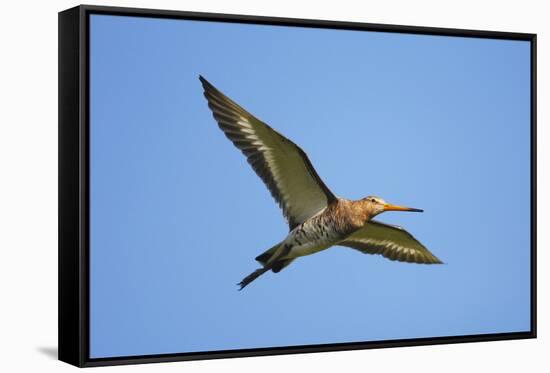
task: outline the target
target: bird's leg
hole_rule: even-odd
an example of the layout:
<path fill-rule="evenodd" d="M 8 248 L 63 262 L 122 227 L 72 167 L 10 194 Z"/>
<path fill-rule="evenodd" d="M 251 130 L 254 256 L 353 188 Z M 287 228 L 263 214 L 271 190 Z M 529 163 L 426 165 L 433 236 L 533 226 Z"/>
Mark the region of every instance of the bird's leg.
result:
<path fill-rule="evenodd" d="M 277 257 L 277 258 L 271 261 L 263 267 L 255 270 L 247 276 L 240 282 L 236 285 L 240 286 L 239 290 L 241 290 L 253 281 L 266 272 L 272 269 L 275 264 L 278 263 L 279 259 L 285 257 L 290 251 L 293 246 L 289 244 L 285 244 L 283 250 Z"/>
<path fill-rule="evenodd" d="M 264 273 L 271 269 L 270 267 L 272 267 L 269 265 L 264 267 L 256 270 L 244 278 L 241 282 L 236 285 L 240 285 L 239 291 L 241 290 L 253 281 Z"/>

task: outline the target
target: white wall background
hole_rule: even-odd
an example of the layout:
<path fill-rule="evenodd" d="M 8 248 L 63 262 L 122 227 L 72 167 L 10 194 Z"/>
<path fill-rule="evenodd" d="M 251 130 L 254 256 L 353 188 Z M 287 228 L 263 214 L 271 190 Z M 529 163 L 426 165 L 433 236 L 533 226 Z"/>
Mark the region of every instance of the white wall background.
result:
<path fill-rule="evenodd" d="M 68 371 L 74 368 L 55 360 L 57 348 L 57 12 L 78 4 L 74 1 L 27 1 L 2 3 L 0 30 L 0 350 L 0 370 L 4 372 L 35 371 Z M 258 1 L 249 0 L 125 1 L 104 0 L 87 2 L 95 4 L 227 13 L 413 25 L 538 33 L 538 155 L 539 225 L 538 249 L 539 255 L 539 338 L 535 340 L 496 342 L 283 356 L 116 367 L 109 371 L 166 371 L 209 372 L 238 370 L 243 372 L 320 371 L 374 371 L 441 372 L 490 371 L 507 372 L 547 370 L 550 366 L 549 351 L 548 292 L 549 238 L 548 198 L 546 191 L 550 190 L 548 167 L 550 137 L 548 127 L 550 26 L 545 1 L 524 0 L 520 1 L 438 1 L 434 0 L 396 1 L 316 1 L 280 0 Z"/>

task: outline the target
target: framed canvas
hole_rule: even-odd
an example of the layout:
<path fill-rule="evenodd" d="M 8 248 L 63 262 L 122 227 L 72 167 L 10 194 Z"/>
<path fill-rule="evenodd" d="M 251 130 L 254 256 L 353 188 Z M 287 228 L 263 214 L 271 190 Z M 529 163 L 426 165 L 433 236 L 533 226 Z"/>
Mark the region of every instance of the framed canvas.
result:
<path fill-rule="evenodd" d="M 80 6 L 59 13 L 59 360 L 82 367 L 107 365 L 530 338 L 536 337 L 536 35 L 532 34 L 261 17 L 92 6 Z"/>

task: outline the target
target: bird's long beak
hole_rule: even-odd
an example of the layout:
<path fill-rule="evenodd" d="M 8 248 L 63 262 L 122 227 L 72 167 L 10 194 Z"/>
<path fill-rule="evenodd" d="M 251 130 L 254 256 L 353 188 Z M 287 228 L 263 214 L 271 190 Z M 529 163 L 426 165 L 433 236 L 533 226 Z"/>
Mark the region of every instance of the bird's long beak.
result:
<path fill-rule="evenodd" d="M 406 207 L 393 205 L 389 204 L 385 204 L 384 207 L 384 211 L 400 211 L 419 212 L 423 212 L 423 210 L 421 209 Z"/>

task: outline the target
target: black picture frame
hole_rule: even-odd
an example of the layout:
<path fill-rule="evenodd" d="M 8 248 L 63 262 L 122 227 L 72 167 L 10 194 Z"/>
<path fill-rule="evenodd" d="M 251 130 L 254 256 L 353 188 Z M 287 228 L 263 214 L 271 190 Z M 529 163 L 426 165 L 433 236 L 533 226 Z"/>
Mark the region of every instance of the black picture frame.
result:
<path fill-rule="evenodd" d="M 537 319 L 536 306 L 536 138 L 536 34 L 376 24 L 348 22 L 219 14 L 145 9 L 81 5 L 59 13 L 59 101 L 59 283 L 59 360 L 80 367 L 241 357 L 378 348 L 536 338 Z M 143 17 L 291 26 L 420 34 L 529 41 L 531 46 L 531 250 L 531 331 L 523 332 L 457 336 L 351 343 L 346 343 L 185 353 L 104 358 L 89 358 L 89 257 L 88 253 L 89 231 L 88 223 L 89 201 L 89 105 L 88 98 L 89 76 L 89 18 L 90 14 L 102 14 Z"/>

